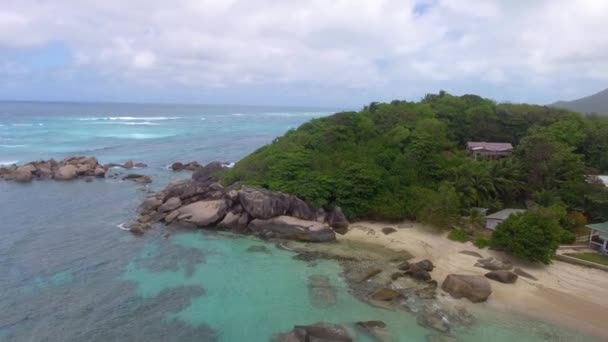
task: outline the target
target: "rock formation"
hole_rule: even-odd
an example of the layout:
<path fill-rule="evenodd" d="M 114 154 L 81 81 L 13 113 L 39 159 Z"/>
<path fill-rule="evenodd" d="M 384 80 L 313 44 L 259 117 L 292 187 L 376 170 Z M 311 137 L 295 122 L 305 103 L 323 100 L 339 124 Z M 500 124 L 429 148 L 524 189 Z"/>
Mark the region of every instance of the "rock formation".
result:
<path fill-rule="evenodd" d="M 0 178 L 6 180 L 11 180 L 19 182 L 29 182 L 33 180 L 51 179 L 60 180 L 70 180 L 82 177 L 97 177 L 101 178 L 105 176 L 107 168 L 100 164 L 95 157 L 90 157 L 78 156 L 76 157 L 68 157 L 58 162 L 53 159 L 47 160 L 35 161 L 19 166 L 14 165 L 6 167 L 0 167 Z"/>
<path fill-rule="evenodd" d="M 274 191 L 243 186 L 233 186 L 225 187 L 218 182 L 215 176 L 225 168 L 219 163 L 215 162 L 199 168 L 190 179 L 176 181 L 169 184 L 165 189 L 144 201 L 139 210 L 141 216 L 147 215 L 153 218 L 155 222 L 163 222 L 167 224 L 178 224 L 183 223 L 200 227 L 217 227 L 240 233 L 250 233 L 265 238 L 278 238 L 312 242 L 335 241 L 335 229 L 344 230 L 348 223 L 339 208 L 334 208 L 326 218 L 332 221 L 319 222 L 317 218 L 319 210 L 296 196 Z M 329 227 L 333 221 L 335 228 Z"/>

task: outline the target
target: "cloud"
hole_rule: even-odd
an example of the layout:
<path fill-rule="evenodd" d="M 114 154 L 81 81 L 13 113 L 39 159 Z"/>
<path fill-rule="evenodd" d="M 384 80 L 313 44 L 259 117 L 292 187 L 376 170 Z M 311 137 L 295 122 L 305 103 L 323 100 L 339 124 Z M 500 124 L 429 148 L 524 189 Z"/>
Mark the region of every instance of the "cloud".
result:
<path fill-rule="evenodd" d="M 30 0 L 4 0 L 0 5 L 0 52 L 31 51 L 58 41 L 69 50 L 72 59 L 65 72 L 72 74 L 96 72 L 102 79 L 122 83 L 145 92 L 148 86 L 183 89 L 185 93 L 193 89 L 239 89 L 243 92 L 254 91 L 271 103 L 276 87 L 287 87 L 294 100 L 312 96 L 311 101 L 330 103 L 336 99 L 350 103 L 396 97 L 416 98 L 430 91 L 478 92 L 498 99 L 544 101 L 572 95 L 573 82 L 580 84 L 578 96 L 608 83 L 608 2 L 601 0 L 539 0 L 535 1 L 513 0 L 418 0 L 305 1 L 239 0 L 137 0 L 123 1 L 69 0 L 50 2 Z M 0 58 L 5 71 L 25 67 L 9 57 Z"/>

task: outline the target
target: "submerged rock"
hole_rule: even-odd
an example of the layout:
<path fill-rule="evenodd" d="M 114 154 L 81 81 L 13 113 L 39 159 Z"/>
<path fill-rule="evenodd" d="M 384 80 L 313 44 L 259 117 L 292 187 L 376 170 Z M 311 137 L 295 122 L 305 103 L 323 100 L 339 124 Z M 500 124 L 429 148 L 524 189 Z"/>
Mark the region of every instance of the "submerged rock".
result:
<path fill-rule="evenodd" d="M 422 310 L 417 317 L 417 322 L 420 326 L 438 331 L 444 333 L 450 332 L 450 327 L 447 315 L 437 308 L 433 308 L 429 306 L 425 306 Z"/>
<path fill-rule="evenodd" d="M 463 275 L 451 274 L 447 276 L 442 285 L 442 289 L 456 299 L 466 298 L 474 303 L 486 301 L 492 292 L 490 283 L 488 281 L 485 277 L 476 275 Z"/>
<path fill-rule="evenodd" d="M 380 321 L 366 321 L 362 322 L 355 322 L 356 327 L 363 331 L 367 335 L 376 341 L 385 342 L 392 341 L 391 335 L 387 328 L 387 326 L 384 322 Z"/>
<path fill-rule="evenodd" d="M 307 325 L 295 326 L 291 331 L 284 333 L 278 333 L 273 336 L 272 341 L 277 342 L 352 342 L 353 339 L 345 328 L 339 325 L 323 322 L 322 322 L 311 325 Z"/>
<path fill-rule="evenodd" d="M 249 253 L 260 253 L 271 254 L 271 252 L 268 248 L 268 247 L 261 245 L 254 245 L 256 246 L 251 246 L 245 250 Z"/>
<path fill-rule="evenodd" d="M 331 284 L 328 277 L 324 275 L 311 275 L 308 279 L 308 283 L 309 295 L 310 301 L 314 307 L 320 308 L 324 308 L 335 305 L 337 302 L 337 291 L 335 287 Z"/>
<path fill-rule="evenodd" d="M 386 228 L 382 228 L 382 230 L 381 230 L 384 235 L 389 235 L 398 231 L 394 228 L 390 227 L 384 227 Z"/>
<path fill-rule="evenodd" d="M 371 299 L 378 301 L 391 301 L 402 296 L 401 295 L 400 293 L 392 289 L 386 288 L 381 288 L 375 292 L 371 295 Z"/>
<path fill-rule="evenodd" d="M 123 177 L 122 179 L 125 180 L 129 180 L 133 181 L 137 183 L 147 184 L 152 182 L 152 180 L 149 176 L 145 175 L 137 174 L 127 174 L 129 175 Z"/>

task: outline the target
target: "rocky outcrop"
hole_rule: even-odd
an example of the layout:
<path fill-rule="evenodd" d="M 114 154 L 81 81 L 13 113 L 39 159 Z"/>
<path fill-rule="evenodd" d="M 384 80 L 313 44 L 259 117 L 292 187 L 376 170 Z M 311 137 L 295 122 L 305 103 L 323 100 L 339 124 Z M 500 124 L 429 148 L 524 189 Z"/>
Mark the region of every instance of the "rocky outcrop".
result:
<path fill-rule="evenodd" d="M 442 289 L 456 299 L 466 298 L 475 303 L 486 301 L 492 292 L 490 283 L 488 281 L 485 277 L 476 275 L 463 275 L 451 274 L 447 276 L 442 285 Z"/>
<path fill-rule="evenodd" d="M 265 238 L 278 238 L 312 242 L 334 241 L 336 237 L 333 229 L 324 222 L 325 215 L 321 215 L 321 223 L 317 219 L 322 209 L 316 208 L 298 197 L 284 193 L 238 185 L 225 187 L 218 183 L 215 177 L 217 171 L 225 169 L 222 164 L 215 162 L 200 168 L 193 174 L 191 179 L 181 180 L 172 182 L 162 191 L 146 199 L 139 208 L 140 215 L 148 215 L 153 218 L 153 222 L 163 222 L 167 224 L 189 223 L 201 228 L 208 227 L 227 229 L 239 233 L 250 233 Z M 341 212 L 338 208 L 334 216 L 340 227 L 344 227 L 345 220 L 339 219 Z"/>
<path fill-rule="evenodd" d="M 123 177 L 122 179 L 125 180 L 129 180 L 133 181 L 137 183 L 143 184 L 147 184 L 152 182 L 152 180 L 149 176 L 138 174 L 127 174 L 129 175 Z"/>
<path fill-rule="evenodd" d="M 170 168 L 174 171 L 181 171 L 185 170 L 190 171 L 195 171 L 203 167 L 202 165 L 195 161 L 191 161 L 193 162 L 184 163 L 178 162 L 173 163 Z"/>
<path fill-rule="evenodd" d="M 537 281 L 539 279 L 529 273 L 520 268 L 516 267 L 517 268 L 514 268 L 513 272 L 519 276 L 532 280 Z"/>
<path fill-rule="evenodd" d="M 278 216 L 266 220 L 260 219 L 254 219 L 248 226 L 251 231 L 261 236 L 270 237 L 274 237 L 312 242 L 322 242 L 335 240 L 335 233 L 328 225 L 314 221 L 302 220 L 294 217 L 286 216 Z"/>
<path fill-rule="evenodd" d="M 295 326 L 290 332 L 275 334 L 272 338 L 272 342 L 308 342 L 312 341 L 319 342 L 351 342 L 353 339 L 345 328 L 339 325 L 322 322 L 311 325 Z"/>
<path fill-rule="evenodd" d="M 375 292 L 371 295 L 371 299 L 378 301 L 391 301 L 402 296 L 401 295 L 400 293 L 392 289 L 388 288 L 381 288 Z"/>
<path fill-rule="evenodd" d="M 53 159 L 45 161 L 35 161 L 19 166 L 14 165 L 6 167 L 0 167 L 0 178 L 6 180 L 11 180 L 19 182 L 29 182 L 33 180 L 53 179 L 58 180 L 71 180 L 82 177 L 86 179 L 93 177 L 105 177 L 107 169 L 99 163 L 95 157 L 68 157 L 58 162 Z"/>
<path fill-rule="evenodd" d="M 510 271 L 503 270 L 500 270 L 496 271 L 492 271 L 485 274 L 485 277 L 492 280 L 507 284 L 511 284 L 516 282 L 518 278 L 518 275 Z"/>

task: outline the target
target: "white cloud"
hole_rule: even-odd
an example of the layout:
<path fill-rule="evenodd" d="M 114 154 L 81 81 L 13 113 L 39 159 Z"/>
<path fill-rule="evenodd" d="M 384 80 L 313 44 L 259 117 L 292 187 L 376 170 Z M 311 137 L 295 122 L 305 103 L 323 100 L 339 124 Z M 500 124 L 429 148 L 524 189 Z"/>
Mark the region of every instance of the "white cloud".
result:
<path fill-rule="evenodd" d="M 532 90 L 540 83 L 549 84 L 570 79 L 608 83 L 608 0 L 539 0 L 535 1 L 513 0 L 446 0 L 424 1 L 429 6 L 421 16 L 414 13 L 415 0 L 274 1 L 270 0 L 135 0 L 125 1 L 69 0 L 50 2 L 30 0 L 5 0 L 0 3 L 0 51 L 42 46 L 52 41 L 61 41 L 73 51 L 74 68 L 92 68 L 107 77 L 137 83 L 173 84 L 186 87 L 227 88 L 234 86 L 299 85 L 303 88 L 318 87 L 384 91 L 390 95 L 411 92 L 413 83 L 424 89 L 417 92 L 437 90 L 445 84 L 464 84 L 466 89 L 483 89 L 485 84 L 516 88 L 523 92 Z M 545 93 L 536 98 L 562 95 Z M 530 87 L 520 84 L 530 78 Z"/>

